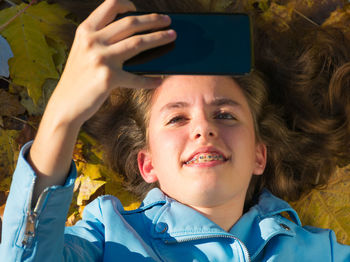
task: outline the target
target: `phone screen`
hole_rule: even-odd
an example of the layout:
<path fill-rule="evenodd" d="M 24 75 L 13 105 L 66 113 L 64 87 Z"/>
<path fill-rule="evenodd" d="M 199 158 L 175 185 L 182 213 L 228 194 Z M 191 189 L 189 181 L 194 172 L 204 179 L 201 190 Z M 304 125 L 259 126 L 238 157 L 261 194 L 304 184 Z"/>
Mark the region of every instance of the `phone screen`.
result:
<path fill-rule="evenodd" d="M 177 39 L 172 43 L 145 51 L 125 62 L 123 67 L 126 71 L 143 74 L 188 74 L 233 75 L 241 75 L 251 72 L 253 56 L 252 52 L 251 29 L 249 16 L 244 14 L 222 14 L 212 13 L 206 14 L 168 13 L 172 21 L 170 27 L 176 31 L 177 35 Z"/>

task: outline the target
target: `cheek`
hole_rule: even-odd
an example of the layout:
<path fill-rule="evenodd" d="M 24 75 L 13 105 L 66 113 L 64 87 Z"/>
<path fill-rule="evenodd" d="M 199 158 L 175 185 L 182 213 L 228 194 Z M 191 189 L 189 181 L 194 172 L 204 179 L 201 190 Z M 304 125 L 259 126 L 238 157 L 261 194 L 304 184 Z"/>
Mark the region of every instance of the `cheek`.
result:
<path fill-rule="evenodd" d="M 243 158 L 247 160 L 254 156 L 255 154 L 255 136 L 254 131 L 253 131 L 249 128 L 247 128 L 243 126 L 237 126 L 236 128 L 232 128 L 227 130 L 223 130 L 222 133 L 225 140 L 226 144 L 228 144 L 235 155 L 235 158 Z"/>
<path fill-rule="evenodd" d="M 150 147 L 152 155 L 154 165 L 158 167 L 163 166 L 167 166 L 177 164 L 183 152 L 184 147 L 186 140 L 186 136 L 184 130 L 161 130 L 161 131 L 150 133 L 149 136 Z"/>

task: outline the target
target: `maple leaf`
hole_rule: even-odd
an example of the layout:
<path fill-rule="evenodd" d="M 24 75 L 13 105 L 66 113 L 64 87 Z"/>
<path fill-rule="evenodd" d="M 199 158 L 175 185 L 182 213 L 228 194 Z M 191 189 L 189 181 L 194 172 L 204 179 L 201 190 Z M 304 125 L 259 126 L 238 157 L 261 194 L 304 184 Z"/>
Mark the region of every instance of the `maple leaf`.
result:
<path fill-rule="evenodd" d="M 50 38 L 57 44 L 61 47 L 65 47 L 66 48 L 71 45 L 74 35 L 77 24 L 70 20 L 66 18 L 69 13 L 67 10 L 56 4 L 49 4 L 43 1 L 38 4 L 34 5 L 27 9 L 26 13 L 39 22 L 40 31 L 44 34 L 46 38 Z"/>
<path fill-rule="evenodd" d="M 298 213 L 303 224 L 323 228 L 329 228 L 335 231 L 338 242 L 345 244 L 350 245 L 350 225 L 349 221 L 350 201 L 350 165 L 343 168 L 338 168 L 336 172 L 333 175 L 326 188 L 322 189 L 315 189 L 305 196 L 296 202 L 292 202 L 291 204 Z"/>
<path fill-rule="evenodd" d="M 67 12 L 57 5 L 50 6 L 45 2 L 40 2 L 39 4 L 29 7 L 26 11 L 22 13 L 5 28 L 1 33 L 8 41 L 13 51 L 14 57 L 9 60 L 10 74 L 13 84 L 25 86 L 28 90 L 28 93 L 35 103 L 37 103 L 42 94 L 42 86 L 47 78 L 59 79 L 59 74 L 57 68 L 61 68 L 63 63 L 62 59 L 58 59 L 60 65 L 55 65 L 53 56 L 58 53 L 62 58 L 62 50 L 56 51 L 49 46 L 45 37 L 47 37 L 58 43 L 63 44 L 65 41 L 59 36 L 63 34 L 57 33 L 61 27 L 66 24 L 73 24 L 66 18 Z M 0 11 L 0 24 L 3 24 L 12 18 L 21 10 L 27 6 L 25 3 L 20 5 L 11 7 Z"/>
<path fill-rule="evenodd" d="M 37 102 L 41 95 L 41 88 L 46 78 L 58 78 L 59 76 L 56 69 L 49 49 L 45 39 L 44 35 L 40 30 L 39 22 L 34 18 L 26 13 L 23 13 L 3 30 L 2 34 L 8 41 L 15 56 L 9 60 L 10 74 L 14 84 L 26 86 L 28 88 L 28 92 L 35 102 Z M 22 4 L 0 11 L 0 23 L 2 24 L 17 14 L 26 4 Z"/>

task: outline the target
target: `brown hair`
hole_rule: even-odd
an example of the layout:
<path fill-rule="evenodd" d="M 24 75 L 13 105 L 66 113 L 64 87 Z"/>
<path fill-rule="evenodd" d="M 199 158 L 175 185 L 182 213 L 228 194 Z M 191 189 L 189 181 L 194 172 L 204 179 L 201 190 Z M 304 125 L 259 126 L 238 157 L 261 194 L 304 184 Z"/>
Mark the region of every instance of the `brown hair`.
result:
<path fill-rule="evenodd" d="M 254 119 L 257 140 L 267 144 L 267 165 L 263 175 L 254 177 L 248 190 L 246 206 L 250 206 L 263 188 L 267 188 L 275 195 L 290 200 L 296 200 L 314 187 L 325 185 L 337 165 L 350 163 L 350 91 L 349 87 L 350 73 L 350 62 L 349 37 L 343 27 L 309 27 L 298 20 L 290 22 L 290 30 L 283 32 L 274 32 L 269 23 L 263 23 L 257 13 L 253 14 L 255 25 L 255 68 L 251 74 L 234 78 L 241 87 L 246 97 Z M 101 110 L 86 126 L 89 132 L 95 135 L 103 146 L 106 153 L 106 161 L 112 168 L 123 176 L 128 189 L 141 198 L 156 184 L 146 184 L 139 173 L 137 162 L 137 152 L 146 146 L 146 136 L 148 121 L 148 114 L 153 91 L 143 90 L 118 89 L 114 92 Z M 158 1 L 160 9 L 153 6 L 153 10 L 177 11 L 185 9 L 166 6 L 174 1 Z M 178 1 L 188 3 L 193 1 Z"/>

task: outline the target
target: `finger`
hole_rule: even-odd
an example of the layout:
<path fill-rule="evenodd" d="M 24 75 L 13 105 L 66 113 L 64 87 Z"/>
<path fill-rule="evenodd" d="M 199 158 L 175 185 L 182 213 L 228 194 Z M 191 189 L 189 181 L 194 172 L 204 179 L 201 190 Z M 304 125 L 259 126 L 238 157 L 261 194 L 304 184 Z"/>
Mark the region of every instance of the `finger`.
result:
<path fill-rule="evenodd" d="M 138 32 L 161 29 L 170 25 L 171 21 L 169 16 L 165 15 L 157 14 L 147 14 L 149 15 L 130 16 L 119 20 L 111 24 L 100 30 L 99 34 L 101 35 L 100 39 L 106 43 L 109 44 L 115 43 L 124 39 Z"/>
<path fill-rule="evenodd" d="M 90 28 L 97 31 L 104 27 L 108 24 L 113 21 L 118 13 L 124 13 L 130 11 L 136 11 L 136 9 L 135 5 L 131 2 L 127 0 L 105 0 L 104 2 L 93 11 L 83 23 L 87 24 Z"/>
<path fill-rule="evenodd" d="M 153 89 L 159 87 L 163 81 L 161 77 L 147 77 L 131 73 L 124 71 L 122 71 L 117 74 L 113 74 L 119 78 L 115 80 L 118 81 L 118 87 L 131 88 L 136 88 Z"/>
<path fill-rule="evenodd" d="M 107 50 L 111 58 L 122 63 L 134 56 L 144 51 L 149 49 L 167 44 L 175 40 L 176 38 L 176 33 L 173 29 L 169 30 L 159 31 L 143 35 L 136 35 L 109 46 Z"/>

